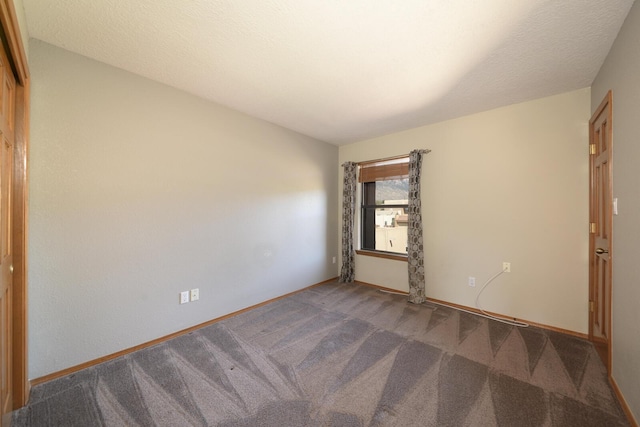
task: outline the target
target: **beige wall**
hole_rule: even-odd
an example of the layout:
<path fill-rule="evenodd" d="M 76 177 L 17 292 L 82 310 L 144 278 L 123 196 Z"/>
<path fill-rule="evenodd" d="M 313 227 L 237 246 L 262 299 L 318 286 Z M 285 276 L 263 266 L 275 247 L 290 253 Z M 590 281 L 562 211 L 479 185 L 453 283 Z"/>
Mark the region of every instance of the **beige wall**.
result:
<path fill-rule="evenodd" d="M 501 270 L 503 261 L 512 262 L 512 273 L 502 275 L 487 288 L 481 300 L 483 307 L 488 310 L 582 333 L 587 333 L 588 279 L 588 150 L 588 128 L 590 93 L 589 88 L 511 106 L 340 147 L 339 162 L 370 160 L 408 153 L 411 149 L 426 148 L 433 150 L 424 157 L 422 187 L 428 297 L 474 307 L 476 295 L 484 281 Z M 408 291 L 406 262 L 357 255 L 356 280 Z M 476 288 L 468 287 L 468 276 L 476 277 Z M 338 187 L 342 190 L 342 170 Z"/>
<path fill-rule="evenodd" d="M 592 111 L 598 106 L 608 90 L 612 90 L 613 98 L 613 192 L 619 203 L 619 216 L 614 216 L 612 249 L 613 269 L 613 299 L 612 374 L 637 420 L 640 420 L 640 308 L 640 264 L 637 257 L 640 252 L 640 193 L 638 189 L 640 177 L 640 5 L 637 1 L 633 6 L 610 52 L 592 86 Z"/>
<path fill-rule="evenodd" d="M 231 312 L 336 276 L 338 267 L 331 262 L 337 250 L 337 204 L 338 148 L 203 100 L 174 89 L 32 39 L 30 63 L 32 78 L 29 274 L 29 373 L 35 378 L 172 333 Z M 178 292 L 199 287 L 200 301 L 179 306 Z"/>

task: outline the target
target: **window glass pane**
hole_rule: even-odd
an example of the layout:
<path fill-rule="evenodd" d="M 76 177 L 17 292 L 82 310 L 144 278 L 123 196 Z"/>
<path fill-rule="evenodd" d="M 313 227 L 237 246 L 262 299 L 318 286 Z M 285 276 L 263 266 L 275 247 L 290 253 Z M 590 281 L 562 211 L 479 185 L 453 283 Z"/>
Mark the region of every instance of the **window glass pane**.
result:
<path fill-rule="evenodd" d="M 388 208 L 375 208 L 375 250 L 407 254 L 407 221 L 408 217 L 403 207 Z"/>
<path fill-rule="evenodd" d="M 375 187 L 375 203 L 379 205 L 382 204 L 408 204 L 408 197 L 409 181 L 407 177 L 403 179 L 377 181 Z"/>
<path fill-rule="evenodd" d="M 362 248 L 367 249 L 403 254 L 407 254 L 407 231 L 408 213 L 407 209 L 408 199 L 408 178 L 385 180 L 367 183 L 363 184 L 363 201 L 365 206 L 362 211 L 363 231 Z"/>

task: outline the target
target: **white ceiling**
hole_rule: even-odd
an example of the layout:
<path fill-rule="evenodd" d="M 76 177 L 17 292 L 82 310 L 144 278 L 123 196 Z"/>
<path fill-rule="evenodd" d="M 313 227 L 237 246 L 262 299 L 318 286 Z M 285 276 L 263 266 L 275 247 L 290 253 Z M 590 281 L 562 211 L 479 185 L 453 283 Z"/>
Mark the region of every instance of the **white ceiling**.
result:
<path fill-rule="evenodd" d="M 293 130 L 338 145 L 498 107 L 591 86 L 634 0 L 203 0 L 23 0 L 30 36 L 183 90 Z"/>

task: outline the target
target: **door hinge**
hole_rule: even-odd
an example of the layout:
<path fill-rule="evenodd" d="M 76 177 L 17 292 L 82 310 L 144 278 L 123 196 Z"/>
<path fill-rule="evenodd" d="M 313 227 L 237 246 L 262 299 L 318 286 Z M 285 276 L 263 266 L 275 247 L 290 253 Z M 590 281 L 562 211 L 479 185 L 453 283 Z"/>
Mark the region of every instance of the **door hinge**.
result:
<path fill-rule="evenodd" d="M 596 153 L 596 144 L 590 144 L 589 147 L 589 151 L 591 155 L 597 154 Z"/>
<path fill-rule="evenodd" d="M 594 305 L 595 307 L 594 301 L 589 301 L 589 310 L 590 312 L 594 312 Z"/>
<path fill-rule="evenodd" d="M 591 234 L 595 234 L 596 232 L 596 224 L 595 222 L 591 222 L 590 225 L 590 232 Z"/>

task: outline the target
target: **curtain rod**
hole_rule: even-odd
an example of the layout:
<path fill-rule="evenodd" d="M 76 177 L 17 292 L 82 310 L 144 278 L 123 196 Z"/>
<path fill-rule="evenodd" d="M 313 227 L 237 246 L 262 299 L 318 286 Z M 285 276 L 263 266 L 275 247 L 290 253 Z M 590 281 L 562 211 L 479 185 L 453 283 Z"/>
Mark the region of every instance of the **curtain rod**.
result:
<path fill-rule="evenodd" d="M 408 154 L 404 154 L 406 155 L 401 155 L 384 158 L 359 162 L 356 163 L 356 165 L 360 166 L 375 163 L 394 160 L 408 157 L 410 155 Z M 420 151 L 422 151 L 426 154 L 432 151 L 429 149 L 424 149 Z"/>

